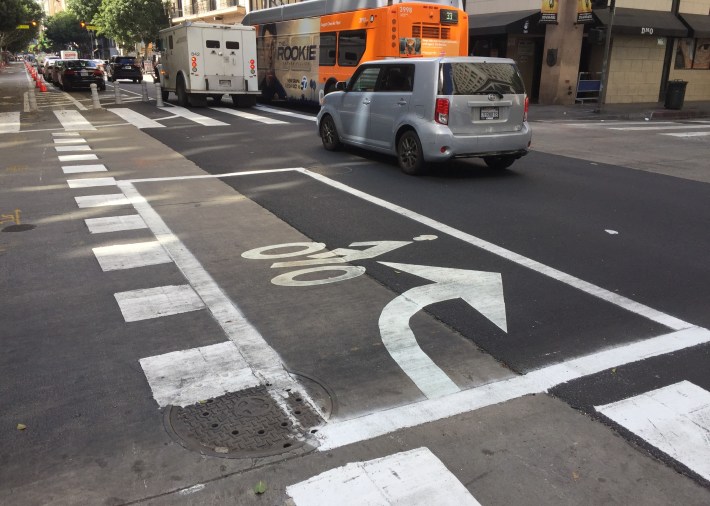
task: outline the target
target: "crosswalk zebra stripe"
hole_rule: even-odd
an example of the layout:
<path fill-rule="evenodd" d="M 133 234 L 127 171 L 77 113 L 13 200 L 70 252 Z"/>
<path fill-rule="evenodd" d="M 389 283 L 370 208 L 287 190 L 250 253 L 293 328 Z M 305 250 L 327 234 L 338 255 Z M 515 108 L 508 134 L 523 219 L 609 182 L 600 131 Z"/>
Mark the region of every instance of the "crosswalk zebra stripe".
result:
<path fill-rule="evenodd" d="M 85 144 L 75 144 L 71 145 L 65 145 L 55 146 L 54 149 L 58 152 L 86 151 L 90 151 L 93 149 L 89 145 Z"/>
<path fill-rule="evenodd" d="M 137 112 L 127 108 L 111 108 L 107 110 L 114 114 L 115 114 L 134 126 L 139 129 L 148 128 L 164 128 L 164 125 Z"/>
<path fill-rule="evenodd" d="M 75 197 L 75 200 L 79 208 L 103 207 L 108 206 L 130 205 L 130 201 L 122 194 L 117 194 L 95 195 Z"/>
<path fill-rule="evenodd" d="M 665 133 L 660 135 L 662 135 L 676 137 L 680 138 L 697 137 L 703 137 L 710 136 L 710 131 L 706 132 L 695 132 L 673 133 Z"/>
<path fill-rule="evenodd" d="M 108 171 L 104 164 L 89 164 L 87 165 L 72 165 L 62 166 L 62 169 L 65 174 L 84 173 L 91 172 L 95 172 Z"/>
<path fill-rule="evenodd" d="M 20 131 L 20 112 L 5 112 L 0 114 L 0 134 L 5 133 L 15 133 Z"/>
<path fill-rule="evenodd" d="M 75 189 L 80 188 L 85 188 L 103 186 L 113 186 L 117 184 L 115 178 L 111 177 L 106 177 L 104 178 L 89 178 L 71 179 L 67 181 L 69 188 Z"/>
<path fill-rule="evenodd" d="M 710 392 L 688 381 L 681 382 L 613 403 L 601 406 L 595 406 L 596 410 L 645 440 L 649 443 L 683 464 L 706 479 L 710 480 L 710 410 Z"/>
<path fill-rule="evenodd" d="M 83 117 L 79 111 L 71 110 L 54 110 L 53 112 L 66 131 L 95 130 L 97 129 L 88 121 Z"/>
<path fill-rule="evenodd" d="M 108 233 L 122 231 L 144 229 L 148 228 L 147 225 L 141 217 L 137 215 L 130 215 L 106 217 L 84 219 L 91 234 Z"/>
<path fill-rule="evenodd" d="M 178 106 L 171 106 L 170 111 L 177 115 L 200 124 L 204 126 L 229 126 L 229 124 L 206 116 L 201 115 L 182 107 Z"/>
<path fill-rule="evenodd" d="M 288 124 L 288 122 L 267 117 L 261 116 L 246 112 L 228 108 L 222 107 L 212 107 L 209 109 L 216 111 L 250 120 L 251 120 L 267 124 Z"/>
<path fill-rule="evenodd" d="M 93 160 L 98 160 L 98 156 L 95 154 L 75 154 L 73 155 L 59 155 L 58 158 L 60 162 L 80 161 Z"/>
<path fill-rule="evenodd" d="M 326 506 L 336 504 L 340 506 L 355 506 L 365 504 L 381 506 L 406 504 L 412 506 L 480 506 L 479 502 L 470 494 L 466 488 L 428 448 L 423 447 L 364 462 L 355 462 L 324 472 L 305 481 L 287 487 L 286 492 L 297 506 Z"/>
<path fill-rule="evenodd" d="M 152 265 L 156 265 L 173 262 L 172 260 L 160 243 L 157 241 L 150 241 L 137 243 L 113 245 L 93 248 L 93 252 L 103 271 L 121 270 Z"/>
<path fill-rule="evenodd" d="M 126 322 L 138 321 L 199 310 L 205 307 L 203 301 L 189 285 L 172 285 L 166 286 L 115 293 L 114 295 Z"/>

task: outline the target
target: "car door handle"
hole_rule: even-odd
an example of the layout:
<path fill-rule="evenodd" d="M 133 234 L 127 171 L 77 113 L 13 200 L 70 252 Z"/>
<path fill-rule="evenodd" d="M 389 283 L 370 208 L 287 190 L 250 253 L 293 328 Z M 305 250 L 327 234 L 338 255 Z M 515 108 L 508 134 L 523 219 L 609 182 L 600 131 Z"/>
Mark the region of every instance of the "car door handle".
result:
<path fill-rule="evenodd" d="M 363 100 L 363 104 L 365 105 L 369 105 L 371 102 L 371 100 L 366 98 L 366 99 Z"/>

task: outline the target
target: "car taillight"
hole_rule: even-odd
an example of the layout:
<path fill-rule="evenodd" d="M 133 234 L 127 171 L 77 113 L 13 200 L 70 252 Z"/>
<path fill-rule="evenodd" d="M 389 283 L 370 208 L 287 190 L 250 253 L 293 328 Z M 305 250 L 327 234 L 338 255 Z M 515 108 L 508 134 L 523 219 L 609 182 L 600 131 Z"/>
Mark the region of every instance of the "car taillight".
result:
<path fill-rule="evenodd" d="M 68 69 L 64 71 L 64 75 L 73 75 L 75 74 L 74 70 Z"/>
<path fill-rule="evenodd" d="M 93 73 L 94 76 L 103 76 L 103 74 L 102 70 L 98 69 L 96 69 Z"/>
<path fill-rule="evenodd" d="M 529 103 L 529 98 L 526 94 L 524 104 L 524 112 L 523 121 L 526 122 L 528 121 Z"/>
<path fill-rule="evenodd" d="M 448 99 L 438 98 L 440 99 L 436 99 L 435 118 L 434 118 L 436 122 L 444 125 L 448 125 L 449 113 L 449 108 L 450 104 Z"/>

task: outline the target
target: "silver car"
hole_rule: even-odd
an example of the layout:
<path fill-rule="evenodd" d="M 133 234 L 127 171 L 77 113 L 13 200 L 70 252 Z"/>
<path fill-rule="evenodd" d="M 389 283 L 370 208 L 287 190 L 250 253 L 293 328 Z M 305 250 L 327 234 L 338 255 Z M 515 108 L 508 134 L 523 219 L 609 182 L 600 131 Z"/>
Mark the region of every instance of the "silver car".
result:
<path fill-rule="evenodd" d="M 338 83 L 337 91 L 324 96 L 317 119 L 319 133 L 326 150 L 337 150 L 343 143 L 397 156 L 399 165 L 406 174 L 422 174 L 430 162 L 443 162 L 458 157 L 482 157 L 490 168 L 503 169 L 528 152 L 532 134 L 527 118 L 529 102 L 516 63 L 512 59 L 475 57 L 442 57 L 438 58 L 394 59 L 368 62 L 361 65 L 347 83 Z"/>

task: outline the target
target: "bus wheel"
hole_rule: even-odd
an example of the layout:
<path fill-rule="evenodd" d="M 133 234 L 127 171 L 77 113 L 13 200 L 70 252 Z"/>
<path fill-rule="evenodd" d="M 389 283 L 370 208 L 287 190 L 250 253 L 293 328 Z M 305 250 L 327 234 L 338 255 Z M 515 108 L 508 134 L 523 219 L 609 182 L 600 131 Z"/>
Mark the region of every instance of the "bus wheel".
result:
<path fill-rule="evenodd" d="M 179 106 L 184 107 L 188 107 L 188 96 L 185 87 L 184 78 L 180 74 L 177 81 L 176 88 L 177 102 Z"/>
<path fill-rule="evenodd" d="M 319 129 L 320 134 L 324 148 L 329 151 L 335 151 L 339 149 L 341 145 L 338 133 L 333 118 L 329 115 L 325 115 L 321 121 Z"/>

